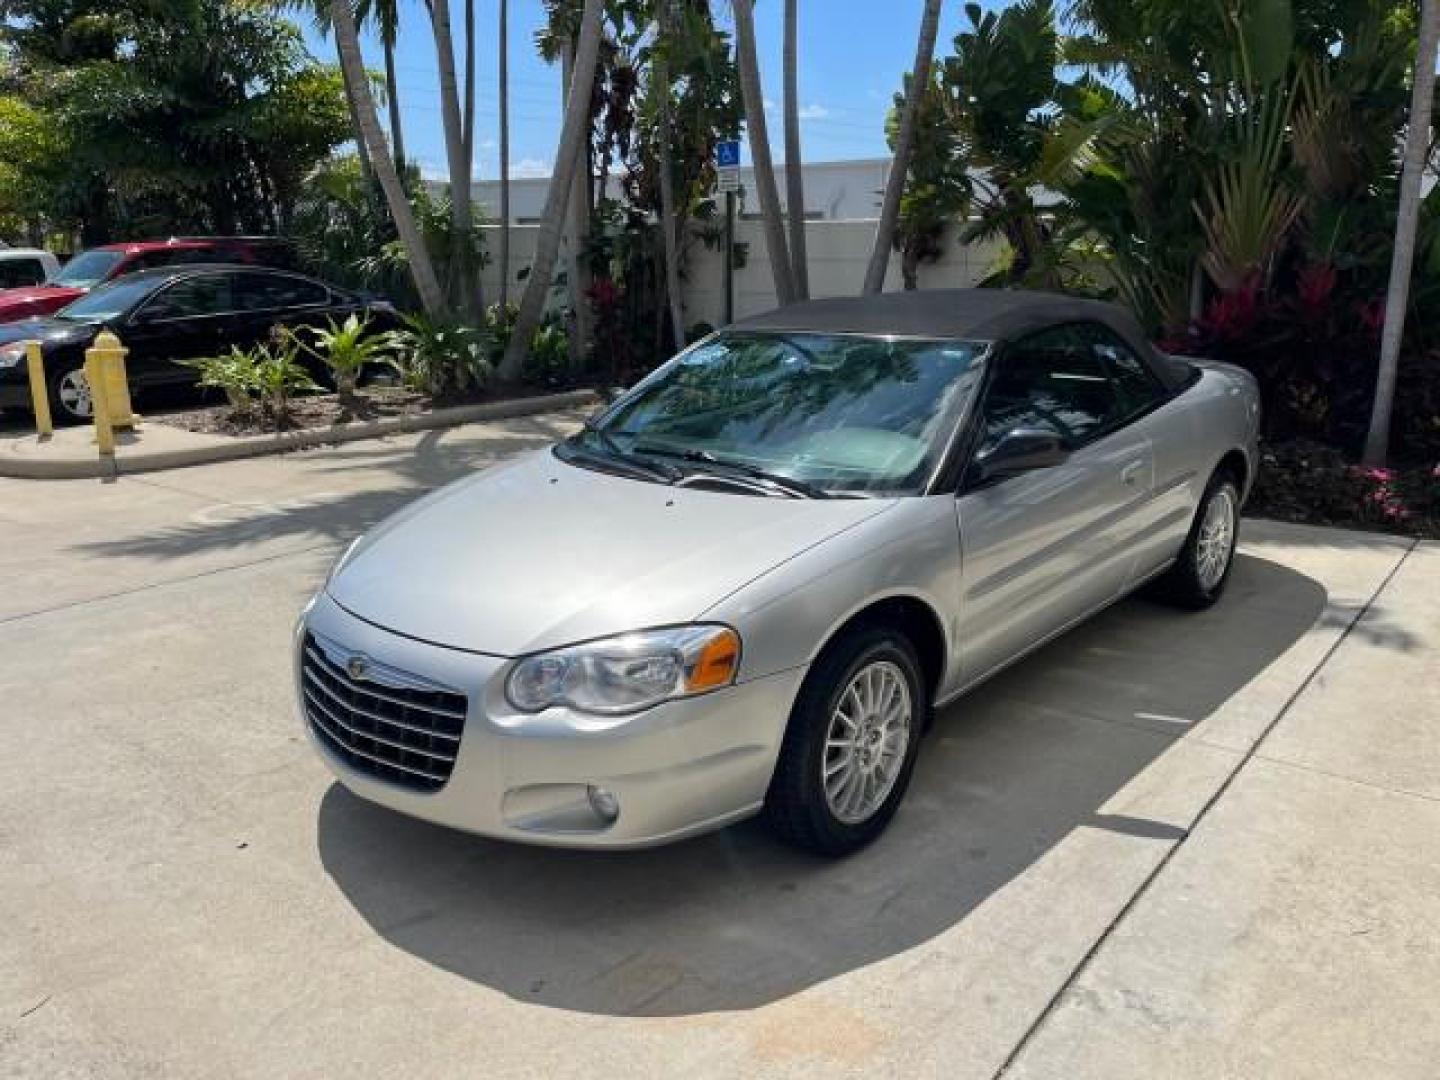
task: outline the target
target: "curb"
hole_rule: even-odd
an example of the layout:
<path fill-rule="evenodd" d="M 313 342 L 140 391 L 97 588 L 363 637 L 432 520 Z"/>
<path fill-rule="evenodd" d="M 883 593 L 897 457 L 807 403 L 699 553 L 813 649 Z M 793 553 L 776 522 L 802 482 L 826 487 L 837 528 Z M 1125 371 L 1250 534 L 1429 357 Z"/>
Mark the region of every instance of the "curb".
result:
<path fill-rule="evenodd" d="M 433 410 L 428 413 L 352 423 L 338 427 L 312 428 L 265 435 L 238 437 L 213 445 L 147 452 L 121 447 L 113 460 L 102 460 L 98 455 L 84 459 L 43 460 L 0 456 L 0 477 L 23 479 L 90 479 L 165 470 L 259 456 L 486 421 L 506 419 L 598 404 L 603 398 L 589 389 L 547 395 Z"/>

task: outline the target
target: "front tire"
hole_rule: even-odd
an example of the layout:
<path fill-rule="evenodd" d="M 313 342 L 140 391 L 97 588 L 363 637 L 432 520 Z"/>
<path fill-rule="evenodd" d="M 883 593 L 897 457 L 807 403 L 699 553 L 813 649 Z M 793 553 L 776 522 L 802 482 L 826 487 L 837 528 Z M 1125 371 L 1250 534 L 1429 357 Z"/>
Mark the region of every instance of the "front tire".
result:
<path fill-rule="evenodd" d="M 882 625 L 849 630 L 825 649 L 806 678 L 793 709 L 764 809 L 771 828 L 786 842 L 828 856 L 845 856 L 869 843 L 883 831 L 899 806 L 911 779 L 929 699 L 913 647 L 902 633 Z"/>
<path fill-rule="evenodd" d="M 51 375 L 49 382 L 49 394 L 52 413 L 56 422 L 70 425 L 91 423 L 94 416 L 94 405 L 84 367 L 71 362 L 63 365 Z"/>
<path fill-rule="evenodd" d="M 1201 501 L 1184 546 L 1174 566 L 1156 583 L 1161 598 L 1178 606 L 1192 610 L 1201 610 L 1212 606 L 1221 596 L 1230 576 L 1238 536 L 1240 501 L 1239 489 L 1233 477 L 1223 471 L 1212 478 Z"/>

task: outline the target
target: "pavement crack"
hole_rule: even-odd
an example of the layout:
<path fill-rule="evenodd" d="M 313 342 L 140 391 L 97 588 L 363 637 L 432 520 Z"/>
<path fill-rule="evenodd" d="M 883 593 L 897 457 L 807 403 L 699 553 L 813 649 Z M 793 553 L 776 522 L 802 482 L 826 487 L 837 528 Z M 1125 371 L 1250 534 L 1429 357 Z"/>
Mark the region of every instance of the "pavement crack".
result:
<path fill-rule="evenodd" d="M 26 1018 L 34 1014 L 51 1000 L 52 995 L 47 994 L 33 1005 L 19 1014 L 20 1019 Z"/>
<path fill-rule="evenodd" d="M 1182 837 L 1173 843 L 1091 944 L 1044 1006 L 1027 1027 L 993 1075 L 991 1080 L 1001 1080 L 1012 1068 L 1119 926 L 1138 905 L 1181 848 L 1192 838 L 1211 811 L 1227 793 L 1241 772 L 1258 755 L 1261 746 L 1309 688 L 1320 682 L 1320 674 L 1358 626 L 1419 545 L 1419 539 L 1410 542 L 1390 569 L 1314 666 L 1286 700 L 1200 809 Z"/>

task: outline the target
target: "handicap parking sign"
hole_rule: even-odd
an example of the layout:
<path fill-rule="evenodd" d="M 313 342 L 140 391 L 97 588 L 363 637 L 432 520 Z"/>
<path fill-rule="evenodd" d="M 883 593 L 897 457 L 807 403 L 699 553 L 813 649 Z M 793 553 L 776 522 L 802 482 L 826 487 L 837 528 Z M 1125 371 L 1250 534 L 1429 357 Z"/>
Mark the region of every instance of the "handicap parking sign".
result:
<path fill-rule="evenodd" d="M 733 168 L 740 166 L 740 142 L 735 139 L 716 142 L 716 166 L 723 168 Z"/>

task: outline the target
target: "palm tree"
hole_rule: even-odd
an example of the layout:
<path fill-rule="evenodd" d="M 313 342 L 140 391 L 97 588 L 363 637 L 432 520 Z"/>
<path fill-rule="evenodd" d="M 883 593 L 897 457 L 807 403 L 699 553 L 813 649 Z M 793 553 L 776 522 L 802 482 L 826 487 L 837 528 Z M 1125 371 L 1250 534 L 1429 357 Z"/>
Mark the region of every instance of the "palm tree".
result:
<path fill-rule="evenodd" d="M 445 309 L 444 295 L 434 270 L 434 266 L 395 166 L 378 120 L 360 45 L 358 31 L 350 0 L 331 0 L 329 14 L 336 40 L 342 74 L 348 92 L 355 101 L 359 143 L 367 148 L 373 169 L 384 193 L 408 260 L 408 264 L 424 309 L 434 316 Z"/>
<path fill-rule="evenodd" d="M 764 109 L 764 99 L 756 51 L 753 14 L 753 0 L 734 0 L 737 57 L 751 152 L 767 245 L 778 302 L 783 306 L 795 302 L 795 287 L 769 145 Z"/>
<path fill-rule="evenodd" d="M 790 253 L 796 298 L 801 301 L 809 298 L 809 293 L 802 155 L 800 137 L 798 86 L 798 0 L 785 0 L 783 56 L 784 135 L 785 139 L 787 201 Z"/>
<path fill-rule="evenodd" d="M 399 23 L 398 0 L 374 0 L 374 15 L 378 28 L 384 58 L 386 93 L 392 150 L 398 168 L 403 171 L 406 158 L 396 62 L 396 51 Z"/>
<path fill-rule="evenodd" d="M 590 124 L 590 105 L 602 30 L 603 0 L 584 0 L 578 45 L 575 54 L 571 82 L 554 169 L 538 231 L 535 256 L 522 298 L 514 330 L 498 372 L 502 378 L 513 379 L 520 373 L 530 342 L 539 323 L 546 295 L 550 287 L 564 223 L 565 212 Z"/>
<path fill-rule="evenodd" d="M 499 257 L 500 279 L 499 301 L 502 307 L 508 303 L 508 284 L 511 231 L 510 222 L 509 131 L 508 28 L 508 0 L 499 0 L 499 26 L 498 30 L 499 64 L 499 120 L 500 200 L 499 215 L 501 220 Z"/>
<path fill-rule="evenodd" d="M 910 79 L 911 90 L 906 96 L 906 102 L 884 195 L 878 227 L 863 287 L 863 295 L 877 294 L 883 289 L 915 137 L 917 119 L 926 89 L 930 84 L 930 72 L 941 13 L 941 0 L 926 0 L 920 30 L 914 67 Z"/>
<path fill-rule="evenodd" d="M 674 176 L 670 133 L 671 95 L 667 51 L 672 45 L 671 0 L 660 0 L 656 46 L 652 68 L 651 87 L 658 99 L 660 137 L 658 141 L 661 214 L 659 223 L 663 239 L 666 290 L 671 323 L 672 345 L 677 352 L 684 346 L 684 330 L 679 265 L 678 231 L 681 222 L 675 203 Z"/>
<path fill-rule="evenodd" d="M 1382 331 L 1380 360 L 1371 420 L 1364 447 L 1363 460 L 1368 465 L 1383 465 L 1388 453 L 1391 416 L 1415 247 L 1423 173 L 1430 144 L 1431 117 L 1436 75 L 1437 46 L 1440 42 L 1440 0 L 1422 0 L 1421 14 L 1411 102 L 1400 185 L 1400 201 Z"/>
<path fill-rule="evenodd" d="M 452 299 L 462 306 L 467 306 L 470 299 L 470 269 L 466 255 L 472 225 L 471 202 L 471 157 L 467 151 L 466 120 L 460 102 L 454 54 L 449 0 L 427 0 L 437 55 L 441 100 L 441 113 L 449 172 L 449 191 L 455 258 L 451 260 L 452 279 L 448 284 Z"/>

